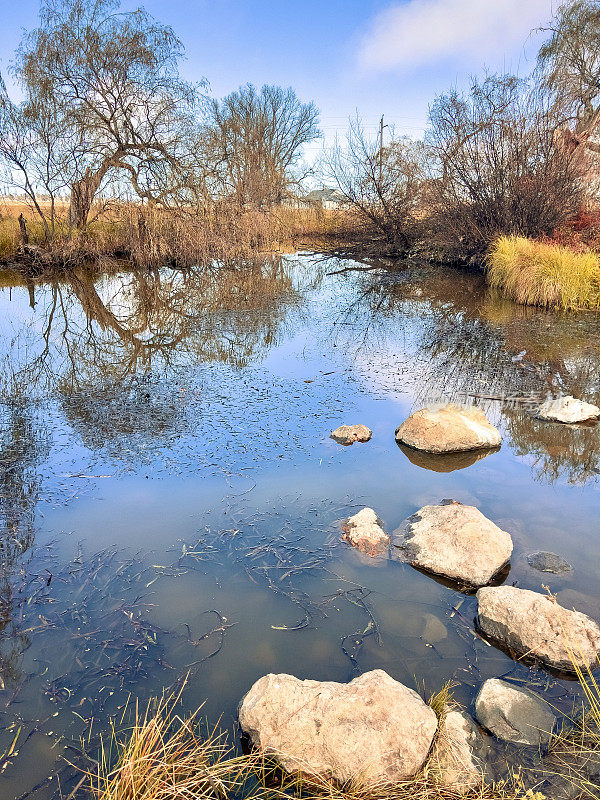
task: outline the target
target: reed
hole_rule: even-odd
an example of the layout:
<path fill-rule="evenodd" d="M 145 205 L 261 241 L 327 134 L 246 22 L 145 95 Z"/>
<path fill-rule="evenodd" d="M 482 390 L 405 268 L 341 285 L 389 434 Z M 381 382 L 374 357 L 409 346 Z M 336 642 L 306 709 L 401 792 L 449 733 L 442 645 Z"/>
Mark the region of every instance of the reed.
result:
<path fill-rule="evenodd" d="M 92 796 L 98 800 L 215 800 L 240 794 L 251 775 L 252 758 L 245 756 L 235 756 L 225 735 L 213 729 L 204 737 L 196 715 L 182 716 L 177 712 L 181 693 L 150 702 L 143 710 L 136 706 L 133 726 L 119 733 L 114 722 L 108 744 L 102 747 L 97 773 L 90 773 Z"/>
<path fill-rule="evenodd" d="M 137 266 L 154 266 L 171 265 L 185 267 L 217 260 L 232 261 L 246 258 L 257 253 L 291 251 L 299 246 L 345 235 L 350 224 L 344 213 L 313 208 L 275 207 L 269 210 L 241 209 L 229 202 L 223 201 L 198 212 L 190 209 L 167 210 L 130 203 L 114 203 L 98 211 L 84 231 L 70 230 L 66 220 L 67 208 L 60 208 L 55 223 L 54 235 L 49 242 L 35 213 L 23 203 L 16 201 L 5 201 L 0 208 L 0 262 L 17 259 L 19 243 L 18 214 L 23 213 L 26 219 L 30 243 L 41 247 L 51 258 L 54 264 L 71 264 L 87 260 L 95 261 L 105 258 L 128 258 Z"/>
<path fill-rule="evenodd" d="M 489 284 L 520 304 L 560 308 L 565 310 L 578 309 L 600 309 L 600 257 L 594 252 L 578 252 L 550 242 L 542 242 L 515 236 L 502 236 L 495 241 L 486 258 L 486 271 Z"/>

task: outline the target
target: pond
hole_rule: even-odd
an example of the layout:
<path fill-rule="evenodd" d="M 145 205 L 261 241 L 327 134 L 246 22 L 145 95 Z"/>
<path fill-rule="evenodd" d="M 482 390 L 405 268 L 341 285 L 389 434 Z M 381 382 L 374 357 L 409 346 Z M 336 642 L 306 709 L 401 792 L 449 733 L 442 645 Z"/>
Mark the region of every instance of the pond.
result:
<path fill-rule="evenodd" d="M 427 695 L 453 680 L 455 698 L 468 707 L 483 680 L 500 675 L 525 682 L 567 711 L 578 685 L 516 661 L 480 638 L 474 631 L 475 599 L 400 562 L 364 558 L 341 539 L 341 521 L 364 506 L 374 507 L 390 533 L 421 506 L 450 498 L 474 505 L 512 535 L 515 545 L 507 583 L 556 594 L 560 603 L 600 618 L 600 426 L 570 427 L 536 421 L 531 408 L 553 391 L 600 401 L 600 318 L 595 314 L 561 315 L 515 306 L 487 289 L 480 275 L 416 265 L 363 263 L 303 253 L 226 267 L 187 271 L 74 270 L 54 282 L 24 282 L 10 272 L 0 273 L 0 523 L 2 527 L 0 589 L 0 796 L 4 799 L 65 797 L 80 778 L 74 765 L 97 752 L 99 739 L 135 696 L 144 701 L 187 680 L 183 703 L 234 733 L 237 703 L 258 677 L 271 671 L 342 682 L 375 667 Z M 413 410 L 442 399 L 480 405 L 504 436 L 499 452 L 440 462 L 397 447 L 393 431 Z M 374 432 L 371 442 L 343 448 L 328 437 L 343 422 L 367 424 Z M 552 551 L 569 561 L 574 570 L 559 575 L 537 572 L 526 559 L 537 550 Z"/>

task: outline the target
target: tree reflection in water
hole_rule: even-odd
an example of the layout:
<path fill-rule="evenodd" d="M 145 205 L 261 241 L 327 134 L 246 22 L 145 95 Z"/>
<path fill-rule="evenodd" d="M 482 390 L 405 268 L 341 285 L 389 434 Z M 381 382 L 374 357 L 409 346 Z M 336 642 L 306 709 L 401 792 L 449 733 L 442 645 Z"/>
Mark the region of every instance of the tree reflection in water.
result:
<path fill-rule="evenodd" d="M 518 306 L 487 287 L 481 276 L 453 270 L 408 266 L 398 274 L 380 270 L 360 274 L 358 295 L 344 310 L 343 320 L 354 319 L 363 359 L 376 363 L 383 351 L 404 342 L 401 382 L 410 383 L 415 408 L 444 399 L 459 402 L 478 402 L 496 419 L 500 407 L 503 425 L 517 454 L 531 458 L 534 477 L 546 481 L 563 479 L 580 484 L 600 474 L 600 425 L 569 427 L 539 422 L 533 417 L 537 404 L 551 394 L 572 394 L 600 405 L 600 339 L 597 313 L 559 314 L 529 307 Z M 335 336 L 345 336 L 347 329 L 341 325 Z"/>
<path fill-rule="evenodd" d="M 19 682 L 19 659 L 31 641 L 21 630 L 19 606 L 28 600 L 22 589 L 30 583 L 26 565 L 35 539 L 36 515 L 42 480 L 39 468 L 48 458 L 53 439 L 45 421 L 53 417 L 51 406 L 57 398 L 69 424 L 92 451 L 107 446 L 113 455 L 121 452 L 124 435 L 163 442 L 178 430 L 184 409 L 179 396 L 186 388 L 189 368 L 212 361 L 240 369 L 267 351 L 280 338 L 286 313 L 298 300 L 288 264 L 281 257 L 241 264 L 237 270 L 220 267 L 185 271 L 163 270 L 124 272 L 76 268 L 45 285 L 26 285 L 30 307 L 36 309 L 35 322 L 17 328 L 0 360 L 0 680 L 7 684 Z"/>

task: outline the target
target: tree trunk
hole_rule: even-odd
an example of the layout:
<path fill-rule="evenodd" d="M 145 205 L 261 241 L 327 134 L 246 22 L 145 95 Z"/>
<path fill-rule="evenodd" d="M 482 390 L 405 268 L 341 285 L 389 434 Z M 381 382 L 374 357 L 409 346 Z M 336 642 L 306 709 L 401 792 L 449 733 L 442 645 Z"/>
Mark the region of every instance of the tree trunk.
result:
<path fill-rule="evenodd" d="M 104 177 L 110 168 L 117 165 L 122 154 L 120 151 L 106 158 L 100 167 L 95 172 L 87 168 L 82 177 L 71 185 L 71 195 L 69 213 L 69 224 L 81 231 L 87 224 L 93 202 Z"/>

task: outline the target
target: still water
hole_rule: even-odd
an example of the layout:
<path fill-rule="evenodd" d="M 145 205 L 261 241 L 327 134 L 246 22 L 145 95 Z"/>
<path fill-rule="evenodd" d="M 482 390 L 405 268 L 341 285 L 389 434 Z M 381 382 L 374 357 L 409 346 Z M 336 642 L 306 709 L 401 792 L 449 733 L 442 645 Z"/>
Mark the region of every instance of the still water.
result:
<path fill-rule="evenodd" d="M 600 318 L 593 314 L 562 316 L 516 306 L 487 290 L 480 276 L 413 266 L 368 264 L 298 253 L 228 269 L 142 272 L 76 270 L 55 283 L 24 284 L 9 273 L 0 273 L 0 616 L 0 798 L 43 800 L 68 793 L 80 776 L 70 764 L 96 754 L 100 736 L 132 695 L 145 700 L 189 677 L 183 703 L 235 733 L 236 704 L 256 679 L 269 671 L 342 682 L 375 667 L 427 695 L 453 679 L 455 697 L 468 707 L 483 680 L 499 675 L 526 682 L 561 708 L 569 709 L 577 685 L 515 661 L 474 634 L 475 598 L 398 562 L 364 558 L 341 540 L 341 521 L 367 504 L 376 510 L 389 533 L 422 505 L 450 498 L 474 505 L 513 536 L 515 547 L 507 582 L 539 591 L 547 585 L 561 603 L 600 618 L 600 426 L 568 427 L 535 421 L 531 404 L 559 392 L 600 402 Z M 393 432 L 412 410 L 441 399 L 480 404 L 504 436 L 500 452 L 437 461 L 398 448 Z M 572 563 L 573 572 L 555 575 L 534 571 L 525 557 L 536 550 L 554 551 Z M 333 427 L 359 422 L 373 429 L 371 443 L 344 448 L 328 437 Z"/>

